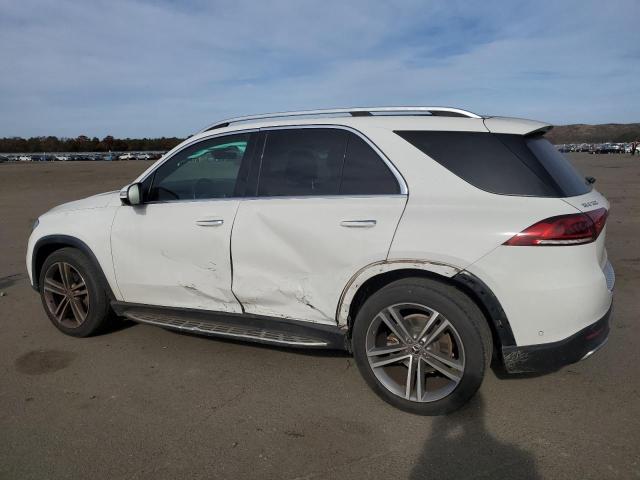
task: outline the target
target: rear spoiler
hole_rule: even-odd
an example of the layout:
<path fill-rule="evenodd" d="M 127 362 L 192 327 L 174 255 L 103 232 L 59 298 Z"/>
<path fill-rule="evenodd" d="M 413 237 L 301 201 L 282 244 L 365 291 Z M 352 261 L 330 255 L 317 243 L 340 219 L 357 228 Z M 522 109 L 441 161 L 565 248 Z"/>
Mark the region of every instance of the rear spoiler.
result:
<path fill-rule="evenodd" d="M 485 126 L 489 132 L 498 133 L 524 135 L 541 135 L 550 131 L 553 127 L 553 125 L 537 121 L 524 119 L 505 117 L 489 117 L 483 119 Z"/>

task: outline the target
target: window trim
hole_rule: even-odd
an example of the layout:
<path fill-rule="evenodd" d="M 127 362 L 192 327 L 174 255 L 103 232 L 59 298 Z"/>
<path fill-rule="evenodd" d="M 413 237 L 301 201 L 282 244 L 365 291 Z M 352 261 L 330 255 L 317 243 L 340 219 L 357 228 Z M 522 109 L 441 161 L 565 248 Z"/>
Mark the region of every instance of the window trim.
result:
<path fill-rule="evenodd" d="M 344 130 L 353 133 L 362 139 L 378 156 L 389 169 L 395 178 L 398 184 L 400 192 L 395 194 L 360 194 L 356 195 L 350 194 L 301 195 L 277 196 L 257 196 L 259 181 L 259 174 L 256 186 L 256 195 L 251 197 L 243 197 L 251 199 L 276 199 L 299 198 L 315 198 L 356 197 L 360 198 L 377 197 L 404 196 L 408 196 L 408 187 L 404 178 L 398 169 L 376 144 L 371 141 L 365 134 L 351 127 L 345 125 L 331 124 L 316 124 L 310 125 L 306 124 L 298 125 L 283 125 L 264 127 L 259 128 L 260 132 L 268 133 L 270 131 L 277 130 L 308 129 L 315 128 Z M 254 160 L 259 162 L 258 168 L 261 173 L 265 143 L 260 154 L 256 156 Z"/>
<path fill-rule="evenodd" d="M 214 134 L 203 137 L 199 137 L 190 142 L 183 145 L 177 150 L 173 152 L 156 165 L 149 171 L 141 177 L 139 177 L 135 183 L 142 183 L 151 177 L 155 176 L 158 169 L 175 156 L 187 148 L 202 142 L 216 138 L 241 134 L 246 134 L 259 133 L 259 129 L 254 128 L 250 129 L 246 129 L 229 132 L 219 133 Z M 214 198 L 192 199 L 178 199 L 151 201 L 145 201 L 141 205 L 150 205 L 170 203 L 203 202 L 237 200 L 247 198 L 246 196 L 233 196 L 231 197 Z M 254 163 L 257 152 L 255 150 L 251 152 L 250 158 L 243 159 L 240 168 L 241 170 L 243 162 Z M 150 181 L 153 183 L 153 177 Z"/>
<path fill-rule="evenodd" d="M 348 131 L 358 136 L 371 147 L 391 171 L 400 187 L 400 194 L 371 194 L 343 195 L 339 194 L 331 195 L 305 196 L 277 196 L 271 197 L 257 196 L 257 181 L 255 194 L 235 197 L 204 199 L 181 199 L 144 202 L 145 205 L 168 203 L 224 201 L 233 200 L 272 200 L 292 198 L 302 199 L 315 198 L 370 198 L 408 196 L 408 184 L 398 169 L 377 145 L 363 133 L 353 127 L 337 124 L 293 124 L 253 128 L 240 129 L 232 131 L 212 133 L 202 137 L 195 138 L 191 141 L 182 145 L 179 149 L 164 158 L 136 180 L 137 183 L 142 183 L 155 174 L 158 169 L 166 162 L 185 149 L 197 143 L 215 138 L 246 133 L 265 133 L 271 130 L 311 128 L 330 128 Z M 261 166 L 262 156 L 264 152 L 264 144 L 260 145 L 261 136 L 256 136 L 256 147 L 251 158 L 246 159 L 249 163 L 258 162 L 258 170 Z M 247 187 L 252 186 L 248 183 Z"/>

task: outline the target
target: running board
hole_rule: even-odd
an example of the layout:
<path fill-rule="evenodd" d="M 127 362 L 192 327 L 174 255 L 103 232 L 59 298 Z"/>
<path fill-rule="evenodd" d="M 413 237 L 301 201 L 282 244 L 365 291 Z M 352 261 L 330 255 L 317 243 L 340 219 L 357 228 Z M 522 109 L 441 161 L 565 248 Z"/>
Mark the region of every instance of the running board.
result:
<path fill-rule="evenodd" d="M 318 324 L 309 322 L 288 320 L 277 318 L 243 314 L 233 314 L 190 309 L 180 309 L 133 304 L 122 302 L 112 302 L 112 306 L 117 314 L 139 323 L 143 323 L 195 334 L 233 339 L 285 347 L 323 349 L 346 349 L 346 337 L 344 332 L 336 326 Z"/>

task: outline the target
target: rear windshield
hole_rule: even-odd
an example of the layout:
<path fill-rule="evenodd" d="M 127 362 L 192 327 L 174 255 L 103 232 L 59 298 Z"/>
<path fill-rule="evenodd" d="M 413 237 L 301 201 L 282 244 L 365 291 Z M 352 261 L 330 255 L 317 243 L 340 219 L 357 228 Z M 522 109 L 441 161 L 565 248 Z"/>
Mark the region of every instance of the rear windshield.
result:
<path fill-rule="evenodd" d="M 528 136 L 482 132 L 396 131 L 396 133 L 453 173 L 469 183 L 481 189 L 492 193 L 508 195 L 549 197 L 570 197 L 588 193 L 592 188 L 563 155 L 550 142 L 539 135 Z"/>

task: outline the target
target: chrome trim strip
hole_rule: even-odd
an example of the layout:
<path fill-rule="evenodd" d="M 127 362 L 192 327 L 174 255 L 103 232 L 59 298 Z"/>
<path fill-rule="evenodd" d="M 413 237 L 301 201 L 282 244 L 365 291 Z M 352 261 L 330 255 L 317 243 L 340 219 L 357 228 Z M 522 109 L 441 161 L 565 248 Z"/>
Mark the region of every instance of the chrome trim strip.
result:
<path fill-rule="evenodd" d="M 291 111 L 260 114 L 235 117 L 219 121 L 197 132 L 202 133 L 212 129 L 225 127 L 232 123 L 254 120 L 270 119 L 290 117 L 339 114 L 395 113 L 402 113 L 406 114 L 415 113 L 431 113 L 448 112 L 465 116 L 469 118 L 483 118 L 472 112 L 466 110 L 450 107 L 426 106 L 387 106 L 385 107 L 365 107 L 343 108 Z"/>
<path fill-rule="evenodd" d="M 361 132 L 351 127 L 342 125 L 328 124 L 317 124 L 313 125 L 296 125 L 278 126 L 238 130 L 221 133 L 213 133 L 210 135 L 195 138 L 190 142 L 183 145 L 177 150 L 168 154 L 151 167 L 143 177 L 138 177 L 137 182 L 143 182 L 167 161 L 186 148 L 191 146 L 199 142 L 218 137 L 247 133 L 252 133 L 279 129 L 304 128 L 332 128 L 346 130 L 351 132 L 357 135 L 369 145 L 380 157 L 394 175 L 400 186 L 400 195 L 404 196 L 408 195 L 408 186 L 403 176 L 387 156 L 382 152 L 380 148 Z M 146 202 L 142 205 L 165 203 L 185 202 L 215 200 L 252 199 L 257 198 L 261 199 L 274 198 L 297 198 L 348 197 L 354 197 L 354 195 L 322 195 L 324 196 L 254 197 L 229 197 L 209 199 L 187 199 Z M 355 195 L 355 197 L 382 197 L 390 195 Z M 121 191 L 126 192 L 127 185 Z"/>
<path fill-rule="evenodd" d="M 152 201 L 146 202 L 137 206 L 154 205 L 170 203 L 212 202 L 229 201 L 245 201 L 268 200 L 274 200 L 297 199 L 301 200 L 310 199 L 329 199 L 379 198 L 406 198 L 406 195 L 402 194 L 363 195 L 329 195 L 307 196 L 300 195 L 282 196 L 266 196 L 260 197 L 256 196 L 238 197 L 223 197 L 204 199 L 188 199 L 172 200 Z"/>

